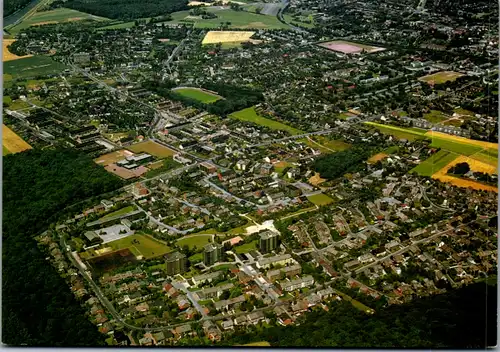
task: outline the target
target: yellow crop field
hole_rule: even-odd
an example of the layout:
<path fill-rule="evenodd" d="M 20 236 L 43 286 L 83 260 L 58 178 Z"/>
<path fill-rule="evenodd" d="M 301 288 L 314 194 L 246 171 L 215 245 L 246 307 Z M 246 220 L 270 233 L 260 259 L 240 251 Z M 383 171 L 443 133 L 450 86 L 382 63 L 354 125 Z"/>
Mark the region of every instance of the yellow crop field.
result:
<path fill-rule="evenodd" d="M 435 137 L 443 139 L 447 139 L 451 141 L 460 143 L 465 144 L 478 146 L 483 148 L 487 148 L 498 149 L 498 143 L 487 142 L 483 141 L 474 140 L 463 137 L 456 136 L 440 132 L 434 131 L 429 131 L 424 135 L 427 137 L 431 137 L 429 138 Z"/>
<path fill-rule="evenodd" d="M 317 186 L 322 183 L 326 181 L 326 179 L 321 178 L 319 173 L 315 173 L 314 176 L 310 177 L 308 181 L 308 182 L 314 186 Z"/>
<path fill-rule="evenodd" d="M 2 127 L 2 143 L 5 148 L 11 153 L 15 153 L 24 151 L 33 148 L 14 132 L 10 128 L 3 124 Z"/>
<path fill-rule="evenodd" d="M 10 60 L 15 60 L 23 58 L 31 57 L 33 55 L 18 56 L 14 54 L 9 51 L 8 46 L 12 44 L 12 43 L 16 41 L 13 39 L 4 39 L 3 42 L 3 62 L 12 61 Z"/>
<path fill-rule="evenodd" d="M 209 31 L 205 36 L 201 44 L 231 43 L 237 43 L 249 41 L 251 37 L 256 33 L 252 31 Z"/>
<path fill-rule="evenodd" d="M 475 172 L 481 172 L 491 174 L 496 173 L 497 169 L 492 165 L 461 155 L 456 158 L 451 162 L 437 172 L 432 175 L 432 178 L 439 180 L 442 182 L 450 183 L 456 186 L 464 188 L 472 188 L 478 190 L 492 191 L 498 193 L 498 188 L 493 186 L 487 185 L 471 180 L 462 179 L 457 177 L 451 176 L 447 174 L 448 170 L 454 166 L 459 163 L 467 162 L 469 165 L 471 170 Z"/>

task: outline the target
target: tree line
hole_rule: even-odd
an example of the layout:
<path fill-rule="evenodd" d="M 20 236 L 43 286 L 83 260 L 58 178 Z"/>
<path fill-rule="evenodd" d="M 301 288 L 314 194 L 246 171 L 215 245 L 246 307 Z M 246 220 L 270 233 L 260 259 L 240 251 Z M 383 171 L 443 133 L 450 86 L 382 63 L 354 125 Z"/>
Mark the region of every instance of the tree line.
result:
<path fill-rule="evenodd" d="M 2 278 L 3 282 L 2 309 L 2 341 L 8 345 L 47 346 L 104 346 L 104 338 L 97 329 L 85 316 L 85 310 L 72 294 L 67 284 L 45 258 L 47 254 L 42 252 L 33 238 L 49 227 L 52 222 L 56 221 L 62 210 L 69 205 L 98 194 L 111 191 L 121 186 L 122 182 L 96 164 L 86 155 L 73 150 L 63 149 L 41 151 L 35 149 L 4 157 L 3 166 L 3 263 Z"/>
<path fill-rule="evenodd" d="M 328 179 L 333 179 L 341 176 L 347 172 L 351 172 L 357 168 L 363 161 L 370 157 L 373 152 L 372 148 L 364 148 L 357 146 L 352 148 L 331 154 L 328 154 L 321 156 L 314 161 L 313 166 L 314 170 L 320 173 L 320 177 Z"/>

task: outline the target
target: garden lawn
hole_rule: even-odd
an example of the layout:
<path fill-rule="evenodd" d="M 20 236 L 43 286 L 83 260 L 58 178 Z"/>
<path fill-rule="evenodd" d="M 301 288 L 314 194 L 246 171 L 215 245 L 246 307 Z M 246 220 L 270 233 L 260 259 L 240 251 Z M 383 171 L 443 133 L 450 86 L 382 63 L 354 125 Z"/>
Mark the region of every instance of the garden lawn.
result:
<path fill-rule="evenodd" d="M 171 250 L 168 246 L 150 237 L 143 235 L 139 234 L 135 234 L 130 236 L 114 241 L 107 243 L 106 245 L 111 247 L 113 250 L 117 250 L 127 248 L 136 255 L 143 255 L 145 259 L 149 259 L 164 255 L 170 252 Z M 132 243 L 135 239 L 140 243 Z"/>
<path fill-rule="evenodd" d="M 302 131 L 297 129 L 277 121 L 266 118 L 261 116 L 257 114 L 254 107 L 250 107 L 240 111 L 232 113 L 229 116 L 236 119 L 253 123 L 270 128 L 270 129 L 286 131 L 292 135 L 295 135 L 305 133 Z"/>
<path fill-rule="evenodd" d="M 208 92 L 197 88 L 180 88 L 178 89 L 174 89 L 174 92 L 183 96 L 199 101 L 203 103 L 212 103 L 220 99 L 221 99 L 221 97 L 217 95 Z"/>
<path fill-rule="evenodd" d="M 433 174 L 441 169 L 458 157 L 458 155 L 454 153 L 445 150 L 441 150 L 434 154 L 421 163 L 410 171 L 410 173 L 415 172 L 422 176 L 432 176 Z"/>
<path fill-rule="evenodd" d="M 242 253 L 247 253 L 256 249 L 258 241 L 256 240 L 242 245 L 241 245 L 233 247 L 235 252 L 239 254 Z"/>

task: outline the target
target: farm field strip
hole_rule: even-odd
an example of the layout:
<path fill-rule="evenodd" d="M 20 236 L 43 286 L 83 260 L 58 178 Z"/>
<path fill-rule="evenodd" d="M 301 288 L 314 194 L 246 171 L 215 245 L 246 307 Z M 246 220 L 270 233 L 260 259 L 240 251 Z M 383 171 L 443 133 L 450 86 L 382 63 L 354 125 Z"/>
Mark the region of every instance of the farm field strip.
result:
<path fill-rule="evenodd" d="M 10 51 L 7 46 L 9 46 L 17 40 L 11 39 L 3 39 L 2 48 L 3 58 L 3 62 L 7 62 L 8 61 L 21 59 L 26 58 L 34 56 L 32 55 L 19 56 L 12 53 Z"/>
<path fill-rule="evenodd" d="M 254 107 L 252 107 L 233 113 L 228 116 L 235 118 L 239 120 L 250 122 L 270 128 L 276 130 L 280 130 L 288 132 L 292 135 L 303 134 L 304 132 L 302 131 L 280 122 L 263 117 L 257 114 Z"/>
<path fill-rule="evenodd" d="M 2 126 L 2 134 L 3 154 L 5 155 L 6 149 L 10 153 L 15 153 L 24 151 L 32 148 L 32 147 L 7 126 L 4 123 Z"/>
<path fill-rule="evenodd" d="M 470 139 L 464 137 L 456 136 L 440 132 L 434 131 L 429 131 L 424 135 L 432 139 L 438 138 L 464 144 L 477 146 L 482 148 L 498 150 L 498 143 L 487 142 Z"/>
<path fill-rule="evenodd" d="M 415 172 L 422 176 L 432 176 L 436 172 L 440 170 L 458 157 L 458 154 L 453 153 L 448 151 L 441 150 L 434 154 L 418 165 L 409 172 Z"/>
<path fill-rule="evenodd" d="M 484 150 L 477 153 L 473 154 L 469 156 L 471 158 L 493 166 L 496 168 L 498 167 L 498 156 L 492 155 L 486 151 Z"/>
<path fill-rule="evenodd" d="M 189 98 L 199 101 L 203 103 L 212 103 L 218 100 L 222 99 L 222 97 L 220 96 L 199 88 L 176 88 L 172 90 L 176 93 L 186 97 Z"/>
<path fill-rule="evenodd" d="M 251 40 L 249 39 L 256 33 L 253 31 L 209 31 L 207 33 L 202 41 L 202 45 L 206 44 L 227 43 L 239 43 Z"/>
<path fill-rule="evenodd" d="M 137 153 L 145 152 L 158 158 L 166 158 L 174 155 L 175 151 L 171 150 L 171 149 L 153 141 L 150 140 L 142 142 L 126 147 L 132 152 Z"/>
<path fill-rule="evenodd" d="M 405 139 L 413 141 L 419 139 L 424 139 L 425 137 L 426 130 L 422 130 L 411 128 L 404 128 L 396 126 L 388 125 L 381 124 L 367 121 L 365 124 L 372 126 L 378 129 L 381 133 L 388 134 L 400 139 Z"/>
<path fill-rule="evenodd" d="M 63 63 L 57 62 L 46 56 L 40 56 L 38 55 L 4 62 L 4 74 L 11 75 L 13 79 L 27 78 L 55 74 L 59 73 L 67 68 Z"/>

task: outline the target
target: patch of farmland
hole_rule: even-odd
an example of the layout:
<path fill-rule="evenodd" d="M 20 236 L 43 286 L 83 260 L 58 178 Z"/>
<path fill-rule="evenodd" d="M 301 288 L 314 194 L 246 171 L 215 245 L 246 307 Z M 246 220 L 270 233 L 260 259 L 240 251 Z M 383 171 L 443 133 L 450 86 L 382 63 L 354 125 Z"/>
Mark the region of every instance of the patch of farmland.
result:
<path fill-rule="evenodd" d="M 424 114 L 423 118 L 430 122 L 435 124 L 439 123 L 448 119 L 449 117 L 440 111 L 434 110 L 432 110 L 428 113 Z"/>
<path fill-rule="evenodd" d="M 46 56 L 34 56 L 5 62 L 4 63 L 3 69 L 4 74 L 9 74 L 15 79 L 21 79 L 58 74 L 67 68 L 67 66 L 61 63 L 57 62 Z"/>
<path fill-rule="evenodd" d="M 410 171 L 410 174 L 414 172 L 422 176 L 432 176 L 436 172 L 440 170 L 451 162 L 456 159 L 458 155 L 454 153 L 442 150 L 440 150 L 422 162 L 417 166 Z"/>
<path fill-rule="evenodd" d="M 16 33 L 22 30 L 31 26 L 69 22 L 85 20 L 104 21 L 108 21 L 108 19 L 102 17 L 96 16 L 86 13 L 66 8 L 57 8 L 57 9 L 46 11 L 36 12 L 31 16 L 29 17 L 10 29 L 10 32 Z"/>
<path fill-rule="evenodd" d="M 128 249 L 132 252 L 137 255 L 142 255 L 145 259 L 149 259 L 164 255 L 171 251 L 169 247 L 161 242 L 145 235 L 135 234 L 130 236 L 114 241 L 107 243 L 106 245 L 114 249 L 112 250 Z"/>
<path fill-rule="evenodd" d="M 419 78 L 419 80 L 427 83 L 434 84 L 441 84 L 446 82 L 449 81 L 453 82 L 454 81 L 459 77 L 463 76 L 463 74 L 457 72 L 449 71 L 441 71 L 443 72 L 438 72 L 433 74 L 424 76 Z"/>
<path fill-rule="evenodd" d="M 389 155 L 385 153 L 378 153 L 374 155 L 367 160 L 368 163 L 373 164 L 384 159 Z"/>
<path fill-rule="evenodd" d="M 435 138 L 439 138 L 464 144 L 478 146 L 482 148 L 498 150 L 498 143 L 494 143 L 470 139 L 464 137 L 456 136 L 440 132 L 434 131 L 428 131 L 425 135 L 426 137 Z"/>
<path fill-rule="evenodd" d="M 346 54 L 360 53 L 364 52 L 369 53 L 379 52 L 385 50 L 385 48 L 378 47 L 357 43 L 340 40 L 336 40 L 338 41 L 334 41 L 319 43 L 318 45 L 325 48 L 333 51 L 340 52 Z"/>
<path fill-rule="evenodd" d="M 424 130 L 418 130 L 410 128 L 405 128 L 396 126 L 388 125 L 381 124 L 372 122 L 365 122 L 365 124 L 372 126 L 378 129 L 382 133 L 391 135 L 399 139 L 406 139 L 411 141 L 419 139 L 424 139 L 426 131 Z"/>
<path fill-rule="evenodd" d="M 13 39 L 4 39 L 2 44 L 3 62 L 11 61 L 12 60 L 16 60 L 24 58 L 32 57 L 34 55 L 30 55 L 20 56 L 14 54 L 9 51 L 8 46 L 9 46 L 16 41 Z"/>
<path fill-rule="evenodd" d="M 478 146 L 457 142 L 447 139 L 437 137 L 433 137 L 430 146 L 432 147 L 439 148 L 459 154 L 467 155 L 471 155 L 479 152 L 483 149 Z"/>
<path fill-rule="evenodd" d="M 199 101 L 203 103 L 212 103 L 223 98 L 220 96 L 202 89 L 196 88 L 177 88 L 172 90 L 174 91 L 174 92 L 183 96 Z"/>
<path fill-rule="evenodd" d="M 32 147 L 7 126 L 4 123 L 2 126 L 2 137 L 3 151 L 3 155 L 7 155 L 6 151 L 9 153 L 16 153 L 24 151 L 32 148 Z"/>
<path fill-rule="evenodd" d="M 135 153 L 139 153 L 143 152 L 154 156 L 158 158 L 166 158 L 171 156 L 175 154 L 175 151 L 158 143 L 151 140 L 141 142 L 127 147 L 127 149 Z"/>
<path fill-rule="evenodd" d="M 202 44 L 231 43 L 237 43 L 246 42 L 250 40 L 250 38 L 256 33 L 253 31 L 209 31 L 205 36 L 202 42 Z"/>
<path fill-rule="evenodd" d="M 285 131 L 291 134 L 291 135 L 295 135 L 305 133 L 302 131 L 297 129 L 277 121 L 266 118 L 261 116 L 257 114 L 254 107 L 250 107 L 240 111 L 233 113 L 229 115 L 231 118 L 235 118 L 239 120 L 250 122 L 276 130 L 280 130 Z"/>
<path fill-rule="evenodd" d="M 498 167 L 498 155 L 497 151 L 495 151 L 489 152 L 488 150 L 484 150 L 477 153 L 470 155 L 471 158 L 475 159 L 493 166 L 496 168 Z"/>

